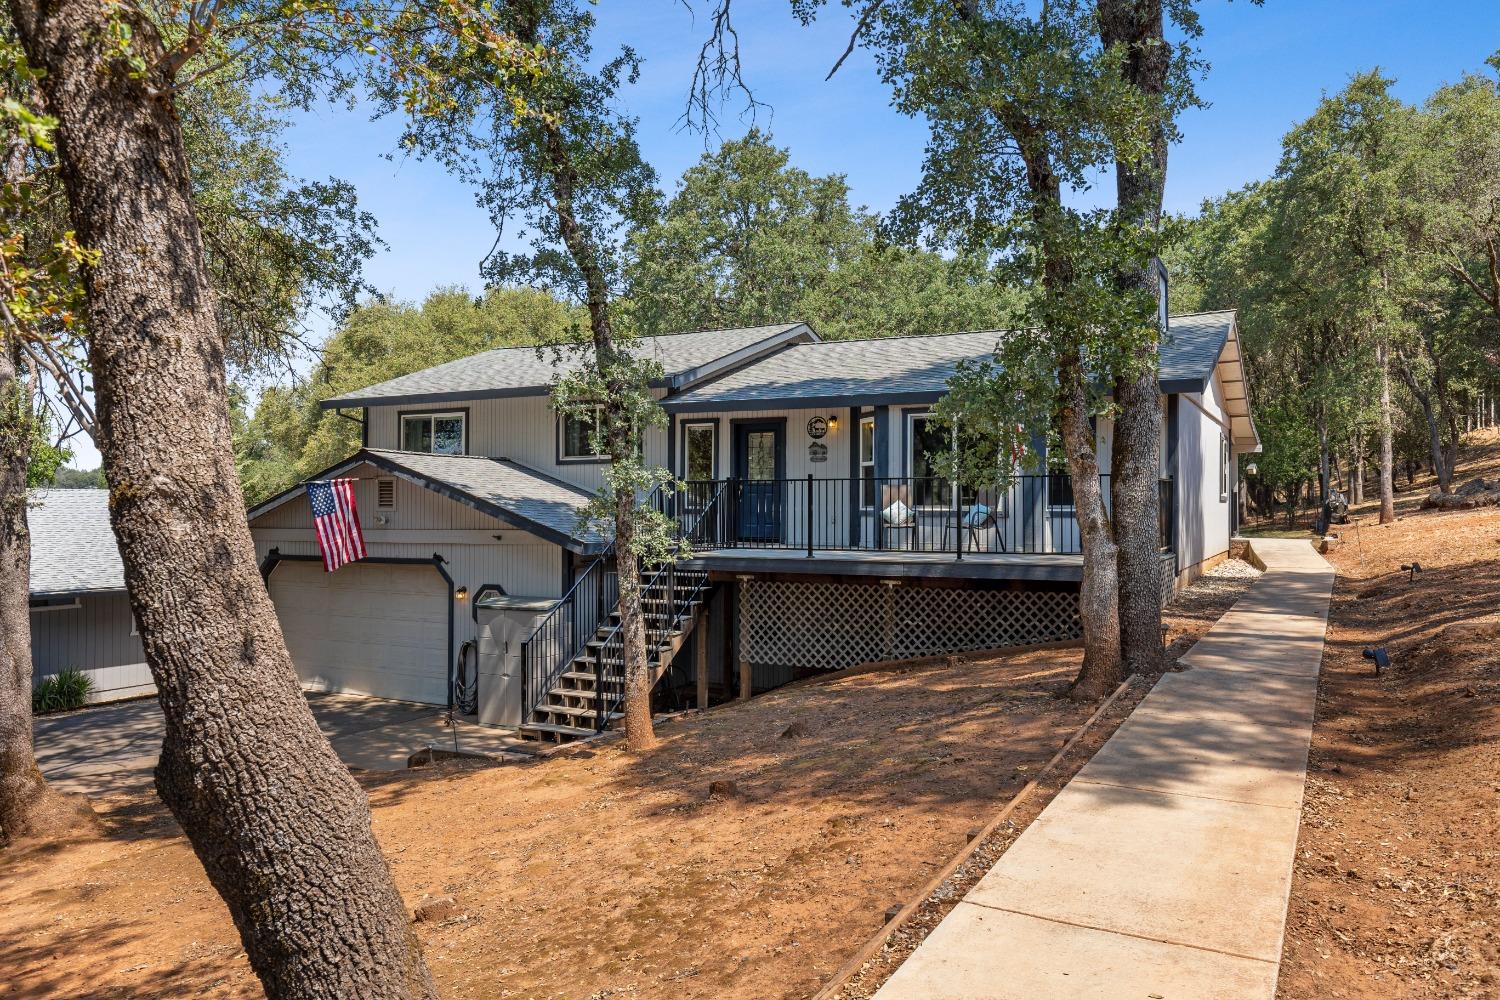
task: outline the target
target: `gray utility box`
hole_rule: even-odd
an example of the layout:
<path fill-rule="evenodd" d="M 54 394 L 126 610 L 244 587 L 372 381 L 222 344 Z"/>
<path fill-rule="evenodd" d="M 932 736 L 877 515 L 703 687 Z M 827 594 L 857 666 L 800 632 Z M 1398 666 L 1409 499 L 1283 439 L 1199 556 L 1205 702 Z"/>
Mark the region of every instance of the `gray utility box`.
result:
<path fill-rule="evenodd" d="M 522 724 L 526 706 L 522 705 L 523 685 L 521 647 L 558 602 L 558 598 L 517 596 L 487 592 L 477 599 L 474 606 L 479 630 L 477 648 L 478 723 L 514 727 Z"/>

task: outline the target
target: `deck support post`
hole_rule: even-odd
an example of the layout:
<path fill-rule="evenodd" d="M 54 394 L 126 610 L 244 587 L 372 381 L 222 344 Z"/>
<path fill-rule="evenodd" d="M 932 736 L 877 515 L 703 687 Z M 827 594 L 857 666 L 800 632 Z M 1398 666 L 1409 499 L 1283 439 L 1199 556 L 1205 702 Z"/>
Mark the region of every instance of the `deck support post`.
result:
<path fill-rule="evenodd" d="M 710 638 L 709 629 L 710 614 L 705 610 L 699 613 L 695 628 L 695 661 L 696 707 L 701 710 L 708 708 L 708 646 Z"/>

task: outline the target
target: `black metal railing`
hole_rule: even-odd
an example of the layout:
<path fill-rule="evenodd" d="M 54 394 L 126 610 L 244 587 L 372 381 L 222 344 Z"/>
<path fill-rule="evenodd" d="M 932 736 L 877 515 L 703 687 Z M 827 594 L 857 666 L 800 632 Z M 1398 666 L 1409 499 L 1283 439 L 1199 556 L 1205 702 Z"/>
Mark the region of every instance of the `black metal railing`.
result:
<path fill-rule="evenodd" d="M 725 479 L 686 482 L 680 489 L 653 495 L 657 508 L 676 521 L 679 535 L 700 551 L 729 548 L 800 550 L 808 556 L 820 551 L 894 551 L 950 553 L 958 560 L 969 554 L 1079 554 L 1081 550 L 1071 479 L 1066 474 L 1016 475 L 1003 485 L 975 488 L 942 477 L 788 478 L 763 480 Z M 1171 548 L 1174 517 L 1172 479 L 1160 481 L 1162 546 Z M 1100 485 L 1108 506 L 1110 476 L 1102 475 Z"/>
<path fill-rule="evenodd" d="M 613 567 L 611 553 L 596 558 L 576 580 L 568 592 L 539 624 L 521 646 L 523 720 L 528 720 L 584 645 L 606 621 L 618 603 L 618 577 Z"/>
<path fill-rule="evenodd" d="M 659 652 L 683 626 L 694 603 L 701 600 L 708 583 L 706 572 L 680 570 L 674 561 L 658 567 L 648 578 L 644 572 L 640 592 L 648 665 L 653 650 Z M 625 699 L 624 644 L 623 624 L 621 620 L 601 640 L 589 647 L 595 670 L 596 709 L 594 721 L 596 732 L 606 729 L 612 716 Z"/>

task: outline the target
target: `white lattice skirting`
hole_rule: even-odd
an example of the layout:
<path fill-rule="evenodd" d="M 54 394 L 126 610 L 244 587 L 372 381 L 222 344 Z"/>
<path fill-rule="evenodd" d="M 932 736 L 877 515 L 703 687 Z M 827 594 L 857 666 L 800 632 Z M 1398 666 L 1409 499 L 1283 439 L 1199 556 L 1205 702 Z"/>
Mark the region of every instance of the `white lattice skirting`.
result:
<path fill-rule="evenodd" d="M 1033 590 L 980 590 L 811 582 L 745 581 L 740 584 L 740 656 L 752 663 L 819 669 L 841 669 L 867 662 L 1081 638 L 1077 591 Z"/>

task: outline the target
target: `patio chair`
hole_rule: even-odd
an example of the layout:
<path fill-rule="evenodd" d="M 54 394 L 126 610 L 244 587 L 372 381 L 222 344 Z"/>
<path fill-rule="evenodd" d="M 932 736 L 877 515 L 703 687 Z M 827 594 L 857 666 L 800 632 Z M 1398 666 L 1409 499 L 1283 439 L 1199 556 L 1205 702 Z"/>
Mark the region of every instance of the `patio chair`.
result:
<path fill-rule="evenodd" d="M 980 531 L 995 530 L 995 540 L 1000 552 L 1008 552 L 1002 526 L 1006 518 L 1006 511 L 1002 508 L 1006 499 L 993 488 L 987 487 L 978 490 L 972 503 L 950 514 L 944 528 L 945 547 L 949 533 L 954 535 L 953 544 L 957 545 L 960 532 L 967 531 L 969 538 L 969 551 L 981 552 L 986 550 L 980 546 Z"/>
<path fill-rule="evenodd" d="M 892 548 L 884 542 L 889 533 L 907 531 L 906 544 L 900 548 L 915 548 L 917 521 L 916 512 L 911 505 L 911 495 L 909 485 L 903 484 L 883 484 L 880 489 L 880 506 L 877 516 L 877 548 Z"/>

